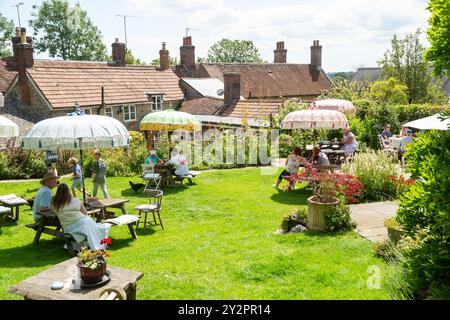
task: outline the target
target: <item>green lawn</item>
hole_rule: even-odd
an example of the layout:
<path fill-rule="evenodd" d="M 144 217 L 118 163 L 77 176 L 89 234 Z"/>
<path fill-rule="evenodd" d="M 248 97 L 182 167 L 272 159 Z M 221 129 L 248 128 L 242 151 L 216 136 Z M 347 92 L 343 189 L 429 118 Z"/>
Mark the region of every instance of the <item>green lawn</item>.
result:
<path fill-rule="evenodd" d="M 275 235 L 283 215 L 301 205 L 305 205 L 309 193 L 304 190 L 285 192 L 275 190 L 271 186 L 277 176 L 260 175 L 260 169 L 246 169 L 205 172 L 195 179 L 195 185 L 165 190 L 162 213 L 165 230 L 157 227 L 146 230 L 138 229 L 138 241 L 132 241 L 127 227 L 113 227 L 111 233 L 113 242 L 109 249 L 111 256 L 108 263 L 115 266 L 141 271 L 145 275 L 138 283 L 138 299 L 390 299 L 389 293 L 385 289 L 371 290 L 366 286 L 368 266 L 377 265 L 384 271 L 384 262 L 375 256 L 370 243 L 352 232 L 339 235 L 333 235 L 310 232 L 303 234 Z M 0 299 L 21 299 L 6 292 L 9 287 L 69 257 L 63 249 L 63 242 L 44 234 L 38 247 L 32 245 L 34 231 L 24 226 L 33 220 L 28 207 L 23 210 L 19 223 L 1 220 L 0 239 Z M 126 205 L 130 214 L 135 206 L 146 201 L 141 191 L 136 194 L 130 189 L 128 181 L 140 182 L 138 177 L 130 178 L 108 178 L 108 188 L 112 197 L 124 197 L 131 201 Z M 32 197 L 39 186 L 39 182 L 0 182 L 0 194 L 14 193 L 20 196 Z M 87 181 L 88 190 L 92 190 L 91 183 Z"/>

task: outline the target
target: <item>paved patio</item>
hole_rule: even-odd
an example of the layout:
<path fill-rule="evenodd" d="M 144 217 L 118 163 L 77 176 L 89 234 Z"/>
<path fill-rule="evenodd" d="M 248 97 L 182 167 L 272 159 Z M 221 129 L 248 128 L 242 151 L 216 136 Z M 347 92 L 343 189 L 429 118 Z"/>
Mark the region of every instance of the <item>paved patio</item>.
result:
<path fill-rule="evenodd" d="M 352 219 L 357 223 L 357 232 L 363 237 L 373 242 L 387 240 L 388 236 L 387 229 L 384 225 L 384 219 L 395 216 L 398 208 L 398 203 L 395 201 L 389 201 L 387 202 L 380 202 L 354 205 L 350 205 L 351 215 Z"/>

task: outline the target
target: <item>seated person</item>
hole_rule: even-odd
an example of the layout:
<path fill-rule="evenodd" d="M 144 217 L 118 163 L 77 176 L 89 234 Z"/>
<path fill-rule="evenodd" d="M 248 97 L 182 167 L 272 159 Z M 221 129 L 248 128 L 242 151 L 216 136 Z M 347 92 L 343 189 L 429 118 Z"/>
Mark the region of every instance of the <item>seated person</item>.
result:
<path fill-rule="evenodd" d="M 320 148 L 316 147 L 314 147 L 313 150 L 313 160 L 315 164 L 324 165 L 330 165 L 330 163 L 327 155 L 320 150 Z"/>
<path fill-rule="evenodd" d="M 276 184 L 272 185 L 274 188 L 278 188 L 278 187 L 282 180 L 285 176 L 289 176 L 298 172 L 299 168 L 302 164 L 306 167 L 310 165 L 310 164 L 302 155 L 302 149 L 298 147 L 296 147 L 291 154 L 289 154 L 286 160 L 286 165 L 285 169 L 281 172 L 277 180 Z M 289 190 L 293 188 L 294 186 L 293 182 L 291 182 L 288 188 Z"/>
<path fill-rule="evenodd" d="M 41 213 L 46 212 L 51 213 L 52 189 L 56 187 L 58 182 L 59 177 L 52 173 L 48 173 L 39 181 L 42 186 L 38 191 L 34 199 L 33 208 L 33 215 L 35 222 L 39 222 L 41 218 Z"/>
<path fill-rule="evenodd" d="M 108 237 L 111 226 L 110 224 L 97 223 L 87 215 L 87 211 L 81 202 L 76 198 L 72 196 L 67 184 L 61 183 L 58 188 L 52 202 L 52 209 L 58 217 L 65 232 L 71 234 L 77 242 L 87 241 L 91 250 L 101 250 L 105 249 L 105 244 L 100 244 L 101 240 Z"/>
<path fill-rule="evenodd" d="M 344 160 L 345 160 L 349 157 L 356 151 L 358 147 L 358 143 L 356 140 L 355 135 L 351 132 L 349 127 L 348 127 L 344 129 L 344 134 L 342 142 L 343 142 L 344 146 Z"/>
<path fill-rule="evenodd" d="M 391 127 L 388 123 L 384 128 L 384 131 L 382 131 L 381 136 L 383 140 L 384 144 L 388 145 L 390 142 L 389 137 L 390 139 L 393 135 L 393 133 L 391 131 Z"/>
<path fill-rule="evenodd" d="M 171 159 L 166 162 L 172 164 L 175 166 L 174 174 L 179 177 L 187 177 L 190 183 L 192 183 L 192 176 L 189 175 L 189 171 L 187 158 L 182 154 L 180 154 L 176 148 L 172 148 L 170 152 L 171 154 Z"/>
<path fill-rule="evenodd" d="M 157 154 L 156 149 L 150 149 L 149 154 L 145 161 L 145 164 L 150 164 L 150 163 L 154 166 L 158 163 L 162 163 L 162 159 L 161 161 Z"/>

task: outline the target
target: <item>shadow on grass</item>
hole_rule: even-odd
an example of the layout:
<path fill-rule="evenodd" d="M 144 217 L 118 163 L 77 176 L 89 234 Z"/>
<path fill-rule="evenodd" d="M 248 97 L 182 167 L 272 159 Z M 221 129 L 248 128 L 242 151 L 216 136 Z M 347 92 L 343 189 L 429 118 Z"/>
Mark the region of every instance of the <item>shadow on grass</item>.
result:
<path fill-rule="evenodd" d="M 174 187 L 165 187 L 159 189 L 162 189 L 164 195 L 174 194 L 185 191 L 191 187 L 196 185 L 196 183 L 191 184 L 193 185 L 187 185 L 189 184 L 183 185 L 178 185 Z M 121 196 L 122 196 L 128 199 L 130 197 L 136 197 L 144 199 L 148 199 L 148 195 L 147 195 L 143 193 L 143 189 L 141 189 L 136 192 L 130 188 L 121 191 Z"/>
<path fill-rule="evenodd" d="M 17 226 L 18 224 L 17 220 L 8 215 L 8 216 L 5 215 L 0 217 L 0 228 L 3 227 L 8 227 Z M 0 230 L 0 235 L 1 233 L 1 228 Z"/>
<path fill-rule="evenodd" d="M 63 249 L 64 241 L 57 239 L 41 239 L 38 246 L 34 246 L 31 242 L 32 238 L 30 243 L 26 245 L 4 249 L 0 249 L 0 267 L 9 268 L 37 267 L 56 264 L 72 257 L 67 251 Z"/>
<path fill-rule="evenodd" d="M 271 198 L 273 201 L 285 204 L 301 205 L 305 205 L 307 202 L 307 198 L 311 196 L 312 195 L 311 191 L 309 191 L 305 189 L 294 190 L 288 191 L 284 191 L 277 189 L 278 192 L 272 195 Z"/>

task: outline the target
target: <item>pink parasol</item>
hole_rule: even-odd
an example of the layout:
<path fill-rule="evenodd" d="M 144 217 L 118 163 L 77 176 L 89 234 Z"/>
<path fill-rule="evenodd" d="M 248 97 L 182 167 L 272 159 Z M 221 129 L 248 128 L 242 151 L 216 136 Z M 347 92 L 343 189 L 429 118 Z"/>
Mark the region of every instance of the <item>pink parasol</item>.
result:
<path fill-rule="evenodd" d="M 326 99 L 324 100 L 319 100 L 315 101 L 310 104 L 309 109 L 314 110 L 332 110 L 341 112 L 345 114 L 355 114 L 356 110 L 354 106 L 351 102 L 347 100 L 337 99 Z"/>
<path fill-rule="evenodd" d="M 285 116 L 281 123 L 281 128 L 286 129 L 342 129 L 348 127 L 348 122 L 346 116 L 342 113 L 337 111 L 329 110 L 312 110 L 304 110 L 292 112 Z"/>

